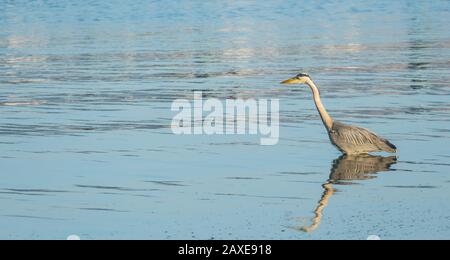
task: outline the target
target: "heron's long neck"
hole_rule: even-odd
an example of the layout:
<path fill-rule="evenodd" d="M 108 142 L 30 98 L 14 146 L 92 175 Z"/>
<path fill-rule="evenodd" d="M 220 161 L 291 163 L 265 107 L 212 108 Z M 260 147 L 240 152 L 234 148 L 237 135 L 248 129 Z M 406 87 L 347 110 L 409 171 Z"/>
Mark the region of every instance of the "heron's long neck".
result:
<path fill-rule="evenodd" d="M 306 83 L 311 89 L 313 93 L 314 101 L 318 111 L 325 126 L 329 132 L 332 128 L 333 124 L 333 120 L 328 113 L 325 108 L 321 101 L 319 90 L 312 80 L 308 79 Z"/>

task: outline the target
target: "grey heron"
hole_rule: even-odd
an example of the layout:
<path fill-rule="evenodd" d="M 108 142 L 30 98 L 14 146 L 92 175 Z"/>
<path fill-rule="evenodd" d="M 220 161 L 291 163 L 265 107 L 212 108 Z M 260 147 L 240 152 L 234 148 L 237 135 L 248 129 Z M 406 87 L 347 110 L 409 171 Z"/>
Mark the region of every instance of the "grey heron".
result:
<path fill-rule="evenodd" d="M 329 137 L 333 145 L 335 145 L 343 154 L 366 154 L 372 152 L 379 152 L 383 151 L 391 153 L 395 153 L 397 150 L 396 146 L 390 142 L 367 129 L 361 127 L 343 124 L 343 123 L 333 120 L 326 110 L 321 100 L 319 89 L 314 83 L 309 75 L 305 73 L 301 73 L 296 76 L 280 83 L 285 84 L 306 84 L 311 88 L 315 105 L 328 132 Z"/>

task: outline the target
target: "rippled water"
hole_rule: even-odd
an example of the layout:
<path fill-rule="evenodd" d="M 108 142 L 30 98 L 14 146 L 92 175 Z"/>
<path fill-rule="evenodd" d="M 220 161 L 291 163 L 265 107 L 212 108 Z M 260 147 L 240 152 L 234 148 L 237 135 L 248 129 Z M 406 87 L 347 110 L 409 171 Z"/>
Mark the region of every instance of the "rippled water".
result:
<path fill-rule="evenodd" d="M 365 239 L 372 234 L 384 239 L 446 238 L 450 236 L 450 206 L 448 199 L 450 188 L 450 155 L 449 151 L 450 89 L 450 3 L 445 1 L 371 1 L 364 3 L 333 1 L 218 1 L 87 1 L 0 1 L 0 175 L 0 238 L 63 239 L 72 234 L 88 239 L 140 238 L 183 239 Z M 173 114 L 170 110 L 171 102 L 179 97 L 190 98 L 195 90 L 202 90 L 208 97 L 279 98 L 281 106 L 281 140 L 277 146 L 260 146 L 256 136 L 174 136 L 169 127 Z M 277 83 L 299 72 L 308 71 L 320 87 L 325 105 L 334 117 L 345 122 L 363 125 L 387 137 L 399 147 L 398 157 L 343 157 L 331 146 L 311 100 L 311 94 L 306 87 L 284 87 Z"/>

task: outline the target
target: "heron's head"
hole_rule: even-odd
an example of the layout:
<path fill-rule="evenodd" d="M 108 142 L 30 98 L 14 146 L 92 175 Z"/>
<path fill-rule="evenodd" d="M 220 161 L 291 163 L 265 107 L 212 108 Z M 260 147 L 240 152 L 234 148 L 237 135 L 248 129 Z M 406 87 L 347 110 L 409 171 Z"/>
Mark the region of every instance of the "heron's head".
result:
<path fill-rule="evenodd" d="M 309 75 L 305 73 L 301 73 L 296 76 L 280 83 L 283 84 L 303 84 L 309 79 L 311 79 Z"/>

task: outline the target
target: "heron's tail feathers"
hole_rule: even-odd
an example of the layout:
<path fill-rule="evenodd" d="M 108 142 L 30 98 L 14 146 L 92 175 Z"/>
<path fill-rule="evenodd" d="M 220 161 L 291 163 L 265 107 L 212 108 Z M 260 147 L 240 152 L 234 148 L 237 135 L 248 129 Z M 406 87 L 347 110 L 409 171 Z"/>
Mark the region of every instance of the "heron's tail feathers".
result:
<path fill-rule="evenodd" d="M 384 151 L 392 153 L 396 153 L 397 149 L 397 147 L 389 141 L 384 139 L 383 138 L 383 143 L 387 146 L 383 147 L 383 149 Z"/>

